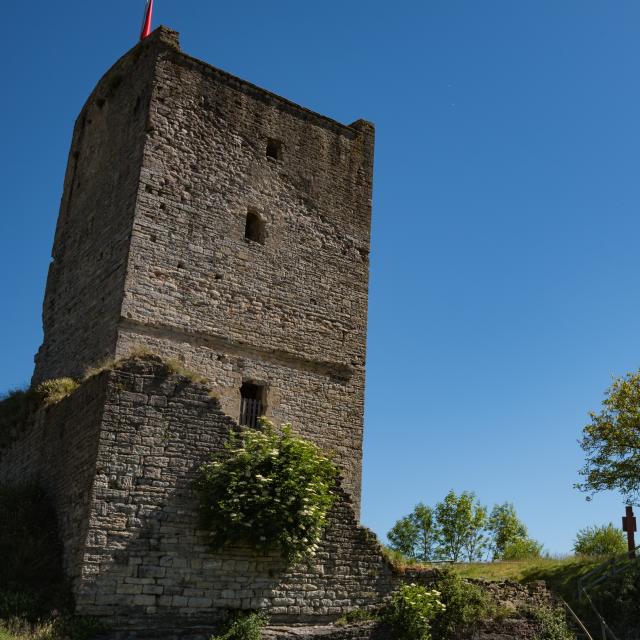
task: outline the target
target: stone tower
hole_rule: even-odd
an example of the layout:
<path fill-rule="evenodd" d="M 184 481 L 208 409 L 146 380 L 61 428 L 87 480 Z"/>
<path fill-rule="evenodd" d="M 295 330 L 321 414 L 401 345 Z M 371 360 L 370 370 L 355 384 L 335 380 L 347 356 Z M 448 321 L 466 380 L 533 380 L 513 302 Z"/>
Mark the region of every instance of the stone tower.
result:
<path fill-rule="evenodd" d="M 37 355 L 34 382 L 65 376 L 80 376 L 87 367 L 107 358 L 127 355 L 136 345 L 177 360 L 209 379 L 225 413 L 249 425 L 262 413 L 276 422 L 291 422 L 297 432 L 335 453 L 344 473 L 344 487 L 358 510 L 360 494 L 371 201 L 374 133 L 372 125 L 362 120 L 346 126 L 308 110 L 180 52 L 177 33 L 163 27 L 131 50 L 108 71 L 90 96 L 75 124 L 43 308 L 44 342 Z"/>

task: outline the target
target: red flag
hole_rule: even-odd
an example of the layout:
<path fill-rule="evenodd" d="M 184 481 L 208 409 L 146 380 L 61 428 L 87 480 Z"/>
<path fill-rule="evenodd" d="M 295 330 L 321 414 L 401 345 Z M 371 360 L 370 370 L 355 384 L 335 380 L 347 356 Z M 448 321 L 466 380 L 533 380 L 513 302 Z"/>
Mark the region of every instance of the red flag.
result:
<path fill-rule="evenodd" d="M 153 0 L 147 0 L 144 14 L 140 37 L 141 42 L 151 34 L 152 26 Z"/>

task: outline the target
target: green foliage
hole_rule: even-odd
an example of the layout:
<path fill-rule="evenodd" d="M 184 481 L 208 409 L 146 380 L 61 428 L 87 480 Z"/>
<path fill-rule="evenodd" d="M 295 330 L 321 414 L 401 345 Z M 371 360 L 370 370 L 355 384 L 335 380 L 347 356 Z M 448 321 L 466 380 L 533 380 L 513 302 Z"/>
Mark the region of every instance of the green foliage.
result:
<path fill-rule="evenodd" d="M 506 543 L 506 544 L 502 552 L 502 559 L 509 561 L 518 561 L 541 557 L 543 546 L 535 540 L 528 537 L 521 538 L 516 538 Z"/>
<path fill-rule="evenodd" d="M 489 517 L 488 524 L 488 529 L 492 535 L 492 543 L 494 559 L 503 559 L 505 550 L 508 545 L 512 545 L 514 541 L 528 537 L 527 527 L 518 517 L 516 513 L 515 507 L 512 503 L 506 502 L 502 504 L 494 506 Z"/>
<path fill-rule="evenodd" d="M 581 529 L 577 534 L 574 543 L 574 552 L 579 555 L 591 556 L 614 555 L 625 553 L 627 550 L 627 540 L 625 534 L 611 523 L 607 525 L 588 527 Z"/>
<path fill-rule="evenodd" d="M 438 553 L 441 558 L 456 562 L 460 560 L 464 555 L 469 562 L 481 558 L 488 542 L 484 532 L 487 521 L 487 509 L 480 505 L 473 492 L 464 491 L 458 496 L 454 491 L 450 491 L 441 502 L 436 505 L 435 516 L 437 527 Z"/>
<path fill-rule="evenodd" d="M 495 506 L 489 516 L 486 507 L 480 504 L 474 493 L 466 491 L 458 495 L 452 491 L 433 509 L 419 502 L 412 513 L 398 520 L 387 535 L 391 550 L 400 556 L 392 561 L 404 560 L 405 564 L 441 559 L 458 562 L 464 559 L 470 562 L 480 560 L 491 549 L 495 559 L 507 559 L 505 552 L 512 559 L 540 556 L 542 545 L 527 537 L 527 528 L 518 518 L 513 505 L 509 503 Z"/>
<path fill-rule="evenodd" d="M 540 623 L 541 628 L 539 632 L 536 636 L 536 640 L 575 640 L 575 634 L 571 631 L 567 625 L 566 616 L 564 612 L 561 608 L 544 608 L 540 609 L 531 610 L 530 615 L 533 619 Z"/>
<path fill-rule="evenodd" d="M 640 629 L 640 608 L 638 604 L 640 600 L 640 564 L 637 560 L 634 562 L 630 562 L 626 571 L 608 579 L 589 591 L 595 606 L 619 637 L 624 637 L 624 631 Z"/>
<path fill-rule="evenodd" d="M 436 590 L 429 590 L 423 586 L 412 584 L 401 586 L 399 590 L 394 594 L 384 618 L 397 631 L 399 640 L 429 640 L 431 636 L 430 630 L 433 619 L 440 613 L 444 611 L 445 607 L 440 600 L 440 593 Z"/>
<path fill-rule="evenodd" d="M 398 520 L 387 536 L 392 549 L 411 559 L 425 562 L 433 558 L 435 541 L 435 531 L 433 513 L 433 509 L 420 502 L 411 514 Z"/>
<path fill-rule="evenodd" d="M 590 493 L 606 490 L 619 490 L 631 502 L 635 502 L 640 496 L 640 421 L 640 371 L 613 380 L 611 387 L 606 391 L 601 413 L 589 412 L 591 422 L 584 428 L 581 446 L 586 456 L 586 462 L 580 472 L 584 479 L 584 483 L 576 484 L 577 488 Z"/>
<path fill-rule="evenodd" d="M 433 636 L 435 640 L 447 640 L 462 632 L 471 625 L 479 621 L 491 617 L 493 613 L 493 604 L 488 594 L 479 587 L 463 579 L 452 569 L 444 569 L 435 585 L 446 608 L 443 613 L 436 618 L 433 624 Z"/>
<path fill-rule="evenodd" d="M 212 636 L 209 640 L 260 640 L 262 630 L 268 623 L 268 617 L 262 612 L 252 612 L 248 614 L 239 614 L 233 617 L 231 621 L 226 625 L 225 629 L 221 635 Z"/>
<path fill-rule="evenodd" d="M 293 436 L 289 425 L 284 425 L 279 433 L 267 420 L 261 420 L 261 430 L 245 429 L 231 435 L 223 451 L 214 455 L 212 461 L 202 466 L 196 487 L 200 497 L 200 516 L 203 527 L 211 532 L 211 542 L 214 549 L 219 549 L 229 542 L 242 541 L 259 550 L 279 550 L 288 561 L 294 561 L 314 553 L 321 536 L 328 512 L 334 501 L 334 489 L 337 477 L 337 467 L 314 444 Z"/>

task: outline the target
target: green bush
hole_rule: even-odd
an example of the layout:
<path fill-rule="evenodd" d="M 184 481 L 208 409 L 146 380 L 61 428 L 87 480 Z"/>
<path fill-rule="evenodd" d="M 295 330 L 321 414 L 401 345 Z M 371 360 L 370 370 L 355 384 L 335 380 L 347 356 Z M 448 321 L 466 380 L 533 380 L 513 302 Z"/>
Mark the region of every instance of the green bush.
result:
<path fill-rule="evenodd" d="M 536 636 L 536 640 L 575 640 L 575 634 L 568 628 L 565 613 L 561 608 L 543 608 L 531 611 L 531 617 L 539 623 L 541 627 L 539 632 Z"/>
<path fill-rule="evenodd" d="M 209 640 L 260 640 L 262 630 L 268 623 L 268 617 L 263 612 L 254 612 L 247 614 L 241 614 L 234 616 L 232 620 L 226 625 L 225 629 L 221 635 L 212 636 Z"/>
<path fill-rule="evenodd" d="M 429 640 L 431 636 L 431 623 L 437 615 L 444 611 L 445 607 L 440 600 L 440 593 L 436 590 L 429 590 L 423 586 L 412 584 L 402 586 L 392 597 L 391 602 L 384 617 L 385 621 L 394 627 L 398 635 L 399 640 Z"/>
<path fill-rule="evenodd" d="M 577 534 L 574 543 L 574 550 L 577 555 L 592 556 L 623 554 L 627 549 L 627 541 L 623 532 L 611 523 L 607 525 L 588 527 L 581 529 Z"/>
<path fill-rule="evenodd" d="M 435 586 L 440 594 L 440 598 L 446 608 L 434 621 L 432 627 L 433 637 L 437 640 L 447 640 L 462 632 L 470 626 L 481 620 L 490 618 L 493 613 L 493 603 L 488 594 L 479 587 L 463 579 L 452 570 L 448 568 L 442 570 L 440 576 L 436 581 Z"/>
<path fill-rule="evenodd" d="M 525 538 L 517 538 L 505 544 L 502 553 L 502 560 L 516 561 L 540 558 L 542 553 L 542 544 L 531 538 L 527 537 Z"/>
<path fill-rule="evenodd" d="M 337 478 L 337 467 L 314 444 L 293 436 L 289 425 L 284 425 L 279 432 L 267 420 L 261 420 L 261 430 L 245 429 L 232 434 L 224 450 L 214 455 L 212 461 L 203 465 L 196 486 L 200 499 L 200 517 L 203 528 L 211 532 L 212 548 L 219 549 L 229 542 L 242 541 L 259 550 L 278 550 L 290 562 L 313 554 L 317 548 L 328 512 L 334 501 L 334 489 Z"/>

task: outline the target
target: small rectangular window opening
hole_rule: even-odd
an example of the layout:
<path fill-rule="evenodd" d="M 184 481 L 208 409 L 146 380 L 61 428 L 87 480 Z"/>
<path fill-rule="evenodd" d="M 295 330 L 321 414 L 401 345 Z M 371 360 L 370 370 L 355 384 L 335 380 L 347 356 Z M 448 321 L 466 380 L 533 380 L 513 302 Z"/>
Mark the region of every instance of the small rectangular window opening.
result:
<path fill-rule="evenodd" d="M 272 158 L 276 160 L 280 160 L 282 155 L 282 144 L 280 141 L 273 139 L 268 139 L 267 143 L 266 154 L 267 157 Z"/>
<path fill-rule="evenodd" d="M 245 231 L 245 239 L 247 240 L 264 244 L 265 240 L 265 223 L 257 213 L 253 211 L 248 211 L 246 220 Z"/>
<path fill-rule="evenodd" d="M 244 382 L 240 389 L 241 400 L 240 421 L 240 425 L 255 428 L 258 426 L 258 418 L 264 414 L 264 395 L 265 389 L 263 386 L 249 382 Z"/>

